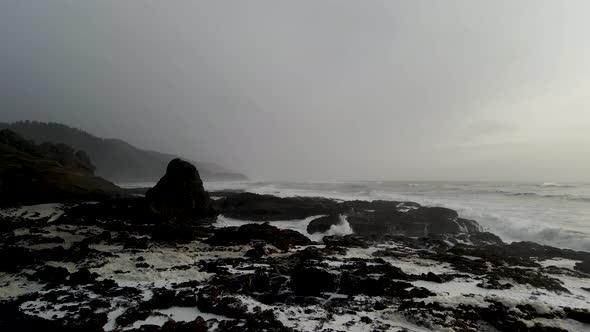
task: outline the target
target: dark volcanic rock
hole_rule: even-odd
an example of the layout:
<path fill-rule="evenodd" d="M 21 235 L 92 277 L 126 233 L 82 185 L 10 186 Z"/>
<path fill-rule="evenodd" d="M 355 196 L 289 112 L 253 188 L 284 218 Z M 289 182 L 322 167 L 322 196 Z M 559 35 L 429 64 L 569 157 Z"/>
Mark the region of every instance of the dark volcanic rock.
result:
<path fill-rule="evenodd" d="M 325 233 L 330 229 L 332 225 L 338 225 L 340 222 L 340 215 L 331 214 L 333 215 L 324 216 L 313 220 L 309 223 L 307 227 L 307 231 L 309 234 L 320 233 Z"/>
<path fill-rule="evenodd" d="M 586 261 L 584 262 L 580 262 L 576 263 L 575 267 L 574 267 L 575 269 L 584 273 L 590 274 L 590 261 Z"/>
<path fill-rule="evenodd" d="M 55 283 L 59 284 L 64 282 L 68 278 L 69 274 L 68 270 L 62 267 L 44 266 L 32 275 L 32 279 L 47 283 Z"/>
<path fill-rule="evenodd" d="M 150 315 L 150 311 L 143 308 L 137 307 L 133 307 L 127 309 L 123 314 L 116 318 L 117 325 L 125 326 L 129 325 L 137 321 L 146 319 Z"/>
<path fill-rule="evenodd" d="M 501 240 L 501 238 L 494 234 L 489 232 L 476 232 L 472 233 L 466 234 L 468 237 L 467 241 L 479 246 L 484 245 L 488 245 L 490 244 L 501 245 L 505 243 Z"/>
<path fill-rule="evenodd" d="M 566 312 L 568 318 L 573 319 L 585 324 L 590 324 L 590 311 L 582 309 L 578 309 L 564 308 L 564 312 Z"/>
<path fill-rule="evenodd" d="M 174 322 L 170 321 L 166 323 L 162 327 L 161 331 L 180 332 L 206 332 L 209 330 L 206 322 L 203 318 L 199 316 L 194 321 L 188 322 Z"/>
<path fill-rule="evenodd" d="M 459 218 L 456 211 L 440 207 L 423 207 L 416 203 L 410 202 L 378 201 L 349 201 L 341 203 L 330 199 L 315 197 L 292 197 L 282 198 L 269 195 L 261 195 L 250 193 L 240 193 L 228 196 L 220 201 L 219 206 L 220 212 L 229 217 L 243 220 L 270 221 L 303 219 L 315 215 L 329 215 L 312 220 L 307 229 L 309 233 L 325 232 L 333 225 L 340 223 L 339 215 L 344 215 L 356 234 L 370 236 L 396 235 L 419 236 L 427 236 L 431 234 L 449 234 L 472 233 L 481 231 L 481 227 L 473 220 Z"/>
<path fill-rule="evenodd" d="M 87 268 L 82 268 L 76 272 L 71 274 L 69 280 L 70 284 L 79 285 L 83 285 L 90 284 L 94 282 L 98 276 L 99 275 L 95 273 L 91 273 Z"/>
<path fill-rule="evenodd" d="M 203 187 L 203 183 L 195 166 L 188 162 L 178 159 L 174 159 L 169 163 L 166 173 L 154 187 L 146 192 L 146 197 L 149 214 L 157 221 L 165 223 L 180 224 L 207 217 L 212 215 L 209 196 Z"/>
<path fill-rule="evenodd" d="M 457 212 L 453 210 L 440 207 L 415 207 L 410 209 L 398 208 L 398 203 L 394 202 L 378 202 L 377 209 L 373 209 L 351 213 L 347 219 L 350 225 L 356 234 L 373 236 L 378 235 L 397 234 L 409 236 L 427 236 L 430 234 L 437 234 L 446 233 L 451 234 L 475 232 L 480 230 L 479 225 L 474 221 L 459 218 Z"/>
<path fill-rule="evenodd" d="M 153 297 L 147 302 L 146 306 L 151 309 L 164 309 L 169 308 L 174 305 L 176 298 L 176 293 L 174 290 L 170 290 L 165 288 L 161 288 L 157 289 L 153 289 Z"/>
<path fill-rule="evenodd" d="M 324 198 L 302 197 L 294 197 L 282 198 L 270 195 L 261 195 L 250 193 L 239 193 L 225 198 L 221 203 L 222 213 L 226 216 L 233 218 L 245 220 L 264 221 L 290 220 L 301 219 L 315 215 L 328 214 L 339 210 L 339 204 L 335 201 Z"/>
<path fill-rule="evenodd" d="M 211 245 L 218 246 L 245 245 L 254 240 L 258 240 L 273 245 L 279 249 L 286 250 L 295 245 L 309 245 L 314 243 L 302 234 L 296 231 L 283 229 L 279 229 L 267 223 L 263 224 L 248 224 L 237 227 L 227 227 L 216 230 L 213 236 L 205 241 Z"/>
<path fill-rule="evenodd" d="M 296 294 L 301 295 L 317 295 L 323 292 L 335 292 L 337 287 L 336 275 L 322 269 L 313 267 L 304 267 L 293 272 L 293 287 Z"/>
<path fill-rule="evenodd" d="M 198 308 L 203 311 L 217 314 L 233 318 L 241 318 L 245 316 L 248 310 L 246 305 L 244 305 L 237 297 L 232 297 L 222 296 L 222 291 L 215 287 L 208 286 L 202 289 L 199 293 L 197 304 Z"/>
<path fill-rule="evenodd" d="M 249 258 L 258 259 L 266 255 L 267 253 L 265 246 L 262 244 L 257 244 L 251 249 L 246 252 L 244 256 Z"/>
<path fill-rule="evenodd" d="M 561 258 L 590 262 L 590 253 L 581 251 L 577 251 L 552 247 L 531 242 L 524 241 L 522 242 L 513 242 L 509 244 L 491 245 L 482 245 L 477 250 L 491 255 L 507 257 L 513 257 L 527 259 L 534 257 L 542 259 Z"/>
<path fill-rule="evenodd" d="M 244 321 L 240 320 L 224 321 L 219 322 L 219 325 L 216 331 L 221 332 L 256 332 L 260 331 L 279 332 L 295 332 L 296 330 L 284 326 L 284 324 L 276 318 L 274 313 L 270 310 L 267 310 L 260 313 L 247 315 Z"/>
<path fill-rule="evenodd" d="M 164 224 L 160 224 L 153 228 L 152 233 L 152 240 L 159 242 L 171 242 L 181 244 L 186 243 L 190 243 L 194 239 L 195 235 L 191 229 L 182 225 Z"/>
<path fill-rule="evenodd" d="M 369 246 L 366 241 L 362 238 L 358 236 L 352 235 L 348 235 L 344 236 L 325 236 L 323 239 L 324 244 L 328 247 L 343 247 L 350 248 L 355 247 L 368 248 Z"/>

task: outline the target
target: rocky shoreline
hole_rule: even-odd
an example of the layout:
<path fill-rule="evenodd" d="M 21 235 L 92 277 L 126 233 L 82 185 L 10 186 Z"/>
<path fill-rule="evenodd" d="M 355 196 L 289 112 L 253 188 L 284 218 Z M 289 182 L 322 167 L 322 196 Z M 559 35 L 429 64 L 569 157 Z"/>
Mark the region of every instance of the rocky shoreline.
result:
<path fill-rule="evenodd" d="M 476 221 L 463 219 L 454 210 L 424 206 L 411 202 L 365 201 L 339 201 L 322 198 L 286 198 L 235 192 L 205 193 L 195 168 L 177 162 L 146 197 L 130 197 L 78 204 L 49 204 L 8 208 L 0 212 L 0 331 L 393 331 L 584 331 L 590 329 L 590 253 L 550 247 L 529 242 L 505 243 L 496 235 L 483 231 Z M 347 226 L 347 235 L 333 231 Z"/>

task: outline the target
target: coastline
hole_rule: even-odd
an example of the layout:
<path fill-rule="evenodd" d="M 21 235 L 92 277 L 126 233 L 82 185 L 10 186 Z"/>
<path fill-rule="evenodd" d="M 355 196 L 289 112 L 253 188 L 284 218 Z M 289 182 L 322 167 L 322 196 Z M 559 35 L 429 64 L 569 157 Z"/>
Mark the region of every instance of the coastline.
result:
<path fill-rule="evenodd" d="M 302 232 L 318 215 L 303 219 L 273 217 L 253 224 L 247 219 L 232 219 L 224 215 L 256 213 L 249 217 L 267 219 L 277 203 L 284 213 L 313 213 L 306 207 L 333 206 L 323 199 L 283 200 L 269 196 L 253 196 L 255 201 L 236 210 L 222 204 L 221 216 L 207 223 L 193 225 L 183 231 L 194 237 L 184 240 L 172 232 L 172 238 L 162 239 L 158 225 L 121 222 L 126 210 L 109 204 L 49 205 L 2 215 L 4 228 L 3 269 L 0 279 L 0 301 L 4 310 L 0 323 L 8 328 L 79 329 L 113 331 L 172 331 L 183 328 L 200 328 L 204 331 L 225 331 L 271 329 L 277 331 L 339 330 L 344 331 L 426 331 L 450 328 L 460 332 L 472 329 L 582 331 L 590 327 L 590 306 L 589 271 L 580 264 L 590 261 L 590 254 L 539 246 L 531 243 L 503 244 L 487 233 L 459 233 L 425 238 L 400 235 L 361 236 L 329 231 L 342 225 L 337 223 L 311 241 Z M 381 207 L 394 206 L 401 214 L 422 209 L 413 203 L 396 203 Z M 267 206 L 263 215 L 251 206 Z M 359 207 L 366 203 L 334 201 Z M 220 197 L 216 203 L 221 204 L 228 198 Z"/>

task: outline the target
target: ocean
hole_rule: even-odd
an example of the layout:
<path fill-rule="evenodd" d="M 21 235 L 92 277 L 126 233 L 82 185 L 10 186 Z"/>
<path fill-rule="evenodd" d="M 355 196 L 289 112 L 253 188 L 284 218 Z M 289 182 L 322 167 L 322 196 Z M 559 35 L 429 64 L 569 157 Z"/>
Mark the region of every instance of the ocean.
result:
<path fill-rule="evenodd" d="M 205 182 L 205 188 L 210 191 L 228 190 L 243 190 L 254 193 L 275 195 L 283 197 L 292 196 L 318 196 L 346 200 L 379 200 L 412 201 L 423 205 L 447 207 L 458 211 L 461 217 L 475 220 L 486 230 L 498 235 L 506 242 L 521 241 L 530 241 L 553 246 L 577 250 L 590 251 L 590 184 L 574 183 L 517 183 L 485 182 L 410 182 L 388 181 L 359 181 L 357 182 Z"/>

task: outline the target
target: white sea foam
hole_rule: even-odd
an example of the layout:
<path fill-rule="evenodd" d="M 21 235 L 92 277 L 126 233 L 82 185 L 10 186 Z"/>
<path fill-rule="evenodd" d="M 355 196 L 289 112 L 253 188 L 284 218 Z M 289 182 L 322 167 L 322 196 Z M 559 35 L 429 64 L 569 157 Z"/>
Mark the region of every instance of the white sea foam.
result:
<path fill-rule="evenodd" d="M 41 290 L 43 287 L 43 285 L 28 280 L 24 277 L 18 276 L 14 274 L 9 274 L 4 272 L 0 272 L 0 301 L 18 297 L 19 296 Z"/>
<path fill-rule="evenodd" d="M 172 282 L 182 282 L 192 280 L 204 281 L 210 278 L 212 274 L 204 272 L 200 272 L 198 268 L 192 266 L 196 260 L 204 258 L 192 252 L 182 252 L 173 248 L 169 248 L 139 252 L 140 253 L 119 252 L 116 256 L 108 258 L 105 263 L 99 267 L 90 269 L 91 272 L 98 273 L 101 278 L 111 278 L 115 280 L 119 286 L 128 286 L 135 287 L 143 285 L 152 284 L 158 287 L 162 287 Z M 152 267 L 149 269 L 136 268 L 137 258 L 140 256 L 144 258 L 143 262 Z M 173 270 L 171 268 L 176 266 L 191 266 L 189 270 Z M 124 271 L 125 273 L 116 274 L 115 271 Z M 211 255 L 208 251 L 206 254 Z"/>
<path fill-rule="evenodd" d="M 23 206 L 16 208 L 12 208 L 0 210 L 0 214 L 4 217 L 20 218 L 28 220 L 36 220 L 40 219 L 49 218 L 47 222 L 52 222 L 56 220 L 63 215 L 64 211 L 64 205 L 57 203 L 51 203 L 49 204 L 41 204 L 35 205 Z"/>
<path fill-rule="evenodd" d="M 338 235 L 342 236 L 346 235 L 353 234 L 353 231 L 350 225 L 347 220 L 346 216 L 342 215 L 339 216 L 340 220 L 339 224 L 333 225 L 330 228 L 326 233 L 325 235 Z"/>

